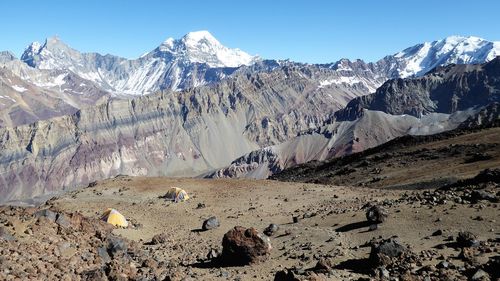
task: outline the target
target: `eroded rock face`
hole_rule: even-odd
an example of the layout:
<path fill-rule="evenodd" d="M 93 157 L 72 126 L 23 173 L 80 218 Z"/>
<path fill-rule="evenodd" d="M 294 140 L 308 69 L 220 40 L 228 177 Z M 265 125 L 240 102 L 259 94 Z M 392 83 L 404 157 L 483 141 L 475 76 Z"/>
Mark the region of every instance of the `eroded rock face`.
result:
<path fill-rule="evenodd" d="M 500 57 L 482 65 L 452 65 L 438 69 L 422 77 L 410 79 L 392 79 L 383 84 L 375 93 L 355 98 L 348 103 L 346 107 L 336 112 L 321 127 L 302 132 L 296 137 L 282 143 L 253 151 L 236 159 L 229 165 L 212 173 L 208 177 L 231 177 L 266 178 L 292 167 L 314 160 L 320 161 L 357 152 L 380 145 L 395 138 L 407 135 L 430 135 L 458 128 L 463 122 L 465 127 L 476 125 L 489 126 L 498 123 L 498 106 L 500 79 L 497 69 L 500 62 Z"/>
<path fill-rule="evenodd" d="M 204 86 L 181 92 L 164 92 L 131 100 L 112 100 L 95 107 L 82 110 L 70 116 L 65 116 L 13 128 L 0 128 L 0 198 L 5 201 L 36 196 L 70 187 L 85 186 L 94 181 L 122 174 L 134 176 L 157 176 L 162 175 L 195 176 L 227 165 L 233 160 L 260 147 L 280 143 L 297 135 L 300 131 L 318 126 L 333 112 L 346 104 L 350 98 L 367 93 L 365 88 L 350 91 L 339 91 L 342 87 L 328 87 L 318 88 L 318 79 L 330 75 L 319 68 L 287 66 L 277 70 L 263 73 L 244 73 L 215 85 Z"/>
<path fill-rule="evenodd" d="M 222 253 L 222 258 L 225 263 L 239 265 L 251 264 L 265 261 L 268 257 L 272 248 L 270 240 L 267 236 L 263 235 L 253 228 L 245 228 L 240 226 L 236 226 L 225 234 L 222 243 L 223 248 Z"/>

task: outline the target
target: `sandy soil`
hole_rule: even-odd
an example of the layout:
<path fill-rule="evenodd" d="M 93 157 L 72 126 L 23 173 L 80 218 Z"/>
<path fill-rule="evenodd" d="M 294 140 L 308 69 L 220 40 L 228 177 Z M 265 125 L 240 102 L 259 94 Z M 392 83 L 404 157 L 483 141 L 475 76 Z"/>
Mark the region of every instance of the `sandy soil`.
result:
<path fill-rule="evenodd" d="M 362 270 L 348 267 L 349 261 L 361 261 L 368 257 L 370 248 L 362 245 L 374 238 L 397 236 L 402 243 L 408 244 L 415 253 L 436 252 L 425 258 L 423 263 L 435 265 L 443 259 L 459 266 L 463 263 L 457 258 L 459 250 L 447 247 L 437 250 L 432 247 L 444 243 L 448 236 L 456 236 L 459 231 L 467 230 L 477 234 L 481 241 L 500 239 L 499 204 L 486 202 L 472 205 L 449 202 L 435 206 L 423 205 L 418 202 L 406 202 L 398 200 L 407 191 L 283 182 L 260 180 L 215 180 L 176 178 L 138 178 L 120 177 L 100 182 L 97 186 L 72 192 L 50 201 L 49 204 L 66 211 L 78 211 L 86 216 L 98 218 L 106 208 L 116 208 L 138 227 L 125 229 L 116 229 L 112 232 L 127 238 L 145 243 L 145 248 L 154 256 L 176 264 L 181 274 L 196 279 L 247 280 L 271 280 L 278 270 L 295 266 L 302 269 L 312 268 L 322 256 L 328 258 L 338 265 L 346 264 L 347 270 L 340 266 L 325 278 L 332 280 L 356 279 L 364 275 Z M 272 249 L 269 261 L 256 265 L 240 267 L 212 268 L 201 263 L 211 248 L 220 249 L 223 234 L 236 225 L 255 228 L 261 231 L 271 223 L 280 224 L 280 230 L 271 239 Z M 368 202 L 384 201 L 390 217 L 374 231 L 368 231 L 365 214 L 361 207 Z M 181 203 L 168 202 L 161 198 L 172 185 L 185 189 L 191 197 L 189 201 Z M 203 220 L 215 215 L 221 222 L 220 228 L 204 232 L 200 231 Z M 147 244 L 154 235 L 165 232 L 170 241 L 161 247 Z M 307 217 L 296 223 L 292 223 L 292 216 Z M 430 236 L 437 229 L 444 231 L 442 235 Z M 205 208 L 197 208 L 199 203 L 205 204 Z M 488 255 L 479 258 L 486 261 Z"/>

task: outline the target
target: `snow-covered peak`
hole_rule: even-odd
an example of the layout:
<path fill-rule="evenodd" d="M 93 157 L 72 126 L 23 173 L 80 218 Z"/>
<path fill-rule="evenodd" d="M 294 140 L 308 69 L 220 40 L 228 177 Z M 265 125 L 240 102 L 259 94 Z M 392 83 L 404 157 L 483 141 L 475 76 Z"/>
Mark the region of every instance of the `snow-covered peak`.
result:
<path fill-rule="evenodd" d="M 491 60 L 500 54 L 500 42 L 491 42 L 481 38 L 473 36 L 463 37 L 465 36 L 451 36 L 437 41 L 422 43 L 406 49 L 398 53 L 393 56 L 398 63 L 396 71 L 400 77 L 419 76 L 440 65 L 455 64 L 469 64 L 482 63 Z"/>
<path fill-rule="evenodd" d="M 169 53 L 175 59 L 186 62 L 195 63 L 205 63 L 211 67 L 237 67 L 243 65 L 249 65 L 260 59 L 256 56 L 252 56 L 245 52 L 238 49 L 233 49 L 223 46 L 212 34 L 207 31 L 195 31 L 187 34 L 177 41 L 172 38 L 169 38 L 162 43 L 153 53 L 153 55 L 164 57 L 163 53 Z"/>
<path fill-rule="evenodd" d="M 186 44 L 187 45 L 196 45 L 202 43 L 206 43 L 210 45 L 221 45 L 219 41 L 209 32 L 205 30 L 201 30 L 203 31 L 196 31 L 187 33 L 182 39 Z"/>
<path fill-rule="evenodd" d="M 159 47 L 165 49 L 162 51 L 168 50 L 172 50 L 174 46 L 175 40 L 175 39 L 171 37 L 167 39 L 160 45 L 161 46 Z"/>
<path fill-rule="evenodd" d="M 81 53 L 73 49 L 62 41 L 57 36 L 53 36 L 46 39 L 43 45 L 38 42 L 34 42 L 28 46 L 21 57 L 21 60 L 33 67 L 41 69 L 61 69 L 70 68 L 79 63 L 81 59 Z"/>

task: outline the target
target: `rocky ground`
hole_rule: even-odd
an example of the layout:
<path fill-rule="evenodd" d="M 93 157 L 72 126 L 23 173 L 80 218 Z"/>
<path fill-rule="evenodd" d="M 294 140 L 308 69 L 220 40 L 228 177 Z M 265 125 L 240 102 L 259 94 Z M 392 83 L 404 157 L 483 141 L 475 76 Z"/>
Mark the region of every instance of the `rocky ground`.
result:
<path fill-rule="evenodd" d="M 0 214 L 0 280 L 212 280 L 372 280 L 496 280 L 500 261 L 499 170 L 487 170 L 479 176 L 438 189 L 409 191 L 403 190 L 250 180 L 223 180 L 117 177 L 56 198 L 37 208 L 2 207 Z M 114 228 L 98 219 L 108 207 L 116 208 L 132 222 L 127 229 Z M 191 197 L 190 201 L 179 203 L 167 202 L 162 196 L 171 185 L 186 189 Z"/>

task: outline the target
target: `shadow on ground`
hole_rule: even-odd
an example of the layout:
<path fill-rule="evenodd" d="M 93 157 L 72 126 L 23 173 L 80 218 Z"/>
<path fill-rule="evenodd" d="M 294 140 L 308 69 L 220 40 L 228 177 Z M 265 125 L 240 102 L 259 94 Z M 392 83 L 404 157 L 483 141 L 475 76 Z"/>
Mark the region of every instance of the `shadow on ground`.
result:
<path fill-rule="evenodd" d="M 374 223 L 367 221 L 360 221 L 362 222 L 357 222 L 345 225 L 341 227 L 335 229 L 336 232 L 346 232 L 362 228 L 367 227 Z"/>

